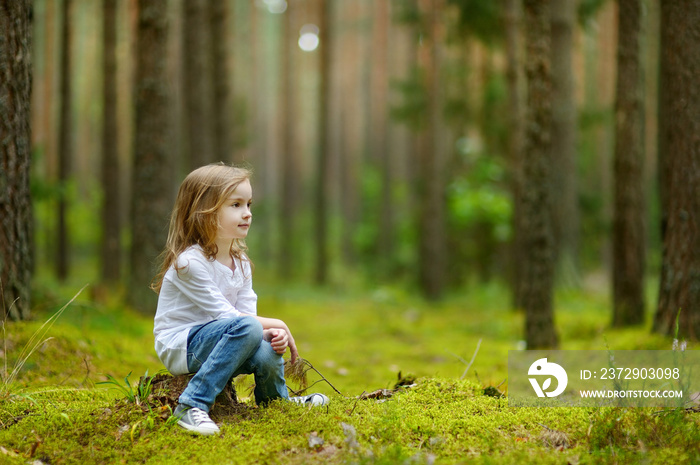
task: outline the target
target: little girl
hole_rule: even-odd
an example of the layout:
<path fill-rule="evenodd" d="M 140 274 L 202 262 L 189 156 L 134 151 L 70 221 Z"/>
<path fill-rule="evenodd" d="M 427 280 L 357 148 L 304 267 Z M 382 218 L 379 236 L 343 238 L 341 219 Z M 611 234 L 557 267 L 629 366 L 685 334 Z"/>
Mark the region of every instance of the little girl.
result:
<path fill-rule="evenodd" d="M 252 190 L 249 170 L 214 163 L 197 169 L 187 176 L 180 187 L 171 219 L 161 270 L 154 282 L 153 288 L 159 295 L 154 324 L 155 348 L 160 359 L 173 375 L 195 373 L 180 398 L 174 413 L 179 419 L 178 424 L 186 429 L 202 434 L 215 434 L 220 430 L 209 417 L 208 413 L 216 397 L 235 376 L 242 374 L 255 374 L 255 400 L 260 405 L 279 398 L 312 405 L 326 405 L 329 399 L 321 393 L 289 399 L 284 376 L 283 355 L 289 347 L 292 364 L 299 356 L 294 339 L 287 325 L 281 320 L 257 316 L 257 297 L 252 288 L 252 265 L 245 252 L 245 242 L 251 223 Z"/>

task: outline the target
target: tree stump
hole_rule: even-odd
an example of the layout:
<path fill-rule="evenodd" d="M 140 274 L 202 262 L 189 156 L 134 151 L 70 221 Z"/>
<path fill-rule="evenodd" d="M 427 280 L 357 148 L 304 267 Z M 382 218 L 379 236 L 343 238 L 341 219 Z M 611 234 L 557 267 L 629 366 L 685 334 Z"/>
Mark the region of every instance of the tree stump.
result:
<path fill-rule="evenodd" d="M 193 375 L 189 374 L 175 376 L 167 373 L 154 375 L 151 380 L 151 396 L 154 400 L 158 400 L 164 405 L 169 405 L 173 411 L 178 403 L 178 399 L 187 386 Z M 232 379 L 217 397 L 210 411 L 211 414 L 225 414 L 240 410 L 242 404 L 238 402 L 235 387 Z M 144 383 L 142 378 L 141 383 Z"/>

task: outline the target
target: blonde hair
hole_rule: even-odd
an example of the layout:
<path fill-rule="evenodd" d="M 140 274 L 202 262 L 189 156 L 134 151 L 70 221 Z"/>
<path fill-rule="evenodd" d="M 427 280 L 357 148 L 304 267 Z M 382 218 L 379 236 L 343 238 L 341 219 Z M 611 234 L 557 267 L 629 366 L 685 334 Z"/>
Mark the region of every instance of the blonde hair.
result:
<path fill-rule="evenodd" d="M 162 265 L 151 286 L 156 293 L 160 292 L 165 274 L 171 266 L 175 266 L 178 272 L 181 268 L 177 268 L 177 259 L 180 254 L 193 245 L 199 245 L 207 258 L 214 260 L 218 252 L 218 247 L 215 242 L 218 230 L 218 212 L 231 194 L 242 182 L 249 180 L 252 174 L 251 170 L 219 163 L 203 166 L 191 172 L 183 181 L 179 189 L 171 217 L 166 247 L 161 254 Z M 240 261 L 245 260 L 252 264 L 245 254 L 247 248 L 244 239 L 236 239 L 231 243 L 230 255 Z"/>

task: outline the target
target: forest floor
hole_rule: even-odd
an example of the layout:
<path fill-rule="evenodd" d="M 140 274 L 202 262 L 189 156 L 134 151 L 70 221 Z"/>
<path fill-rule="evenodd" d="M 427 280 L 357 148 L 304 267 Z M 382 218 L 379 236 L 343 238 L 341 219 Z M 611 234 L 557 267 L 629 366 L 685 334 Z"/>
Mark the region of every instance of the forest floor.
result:
<path fill-rule="evenodd" d="M 48 325 L 42 325 L 72 297 L 64 290 L 38 299 L 34 321 L 4 324 L 1 347 L 4 363 L 0 388 L 0 463 L 22 464 L 99 463 L 199 464 L 304 463 L 432 464 L 451 463 L 700 463 L 700 413 L 678 409 L 624 408 L 514 408 L 498 393 L 506 391 L 508 351 L 522 347 L 523 316 L 510 310 L 504 288 L 490 284 L 432 305 L 390 287 L 359 294 L 355 292 L 323 292 L 299 288 L 282 290 L 258 285 L 259 314 L 284 319 L 295 334 L 301 355 L 319 371 L 308 372 L 309 382 L 319 381 L 309 392 L 323 392 L 331 398 L 330 406 L 311 409 L 279 401 L 261 409 L 251 401 L 249 377 L 238 382 L 239 407 L 212 411 L 222 433 L 211 437 L 196 437 L 173 424 L 167 402 L 138 379 L 147 372 L 153 374 L 162 369 L 152 346 L 152 319 L 126 310 L 118 301 L 95 305 L 84 292 Z M 587 287 L 576 291 L 560 292 L 557 297 L 557 325 L 563 349 L 671 349 L 672 339 L 650 334 L 649 327 L 620 330 L 609 329 L 609 301 L 604 289 Z"/>

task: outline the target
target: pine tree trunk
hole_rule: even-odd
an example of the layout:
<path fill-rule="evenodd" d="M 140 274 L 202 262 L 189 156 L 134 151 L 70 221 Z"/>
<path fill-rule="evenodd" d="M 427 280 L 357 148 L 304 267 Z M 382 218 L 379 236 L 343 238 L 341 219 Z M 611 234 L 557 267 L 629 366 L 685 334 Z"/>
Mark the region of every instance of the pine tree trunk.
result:
<path fill-rule="evenodd" d="M 514 236 L 510 248 L 510 263 L 511 275 L 508 277 L 511 283 L 513 308 L 518 309 L 523 308 L 521 292 L 524 260 L 523 256 L 524 248 L 522 244 L 522 209 L 521 205 L 523 177 L 524 115 L 523 107 L 524 99 L 522 89 L 521 56 L 519 46 L 522 39 L 521 28 L 521 18 L 522 14 L 520 0 L 506 0 L 505 5 L 504 19 L 506 36 L 506 74 L 508 90 L 508 153 L 510 172 L 510 186 L 513 209 L 512 227 Z"/>
<path fill-rule="evenodd" d="M 72 61 L 72 24 L 71 15 L 73 0 L 64 0 L 63 7 L 63 12 L 60 72 L 60 106 L 59 129 L 58 174 L 59 189 L 57 215 L 58 228 L 56 240 L 56 273 L 59 280 L 63 281 L 68 277 L 70 265 L 70 237 L 67 218 L 68 211 L 67 198 L 68 183 L 72 168 L 73 146 L 73 129 L 71 109 L 72 97 L 73 92 L 71 79 Z"/>
<path fill-rule="evenodd" d="M 441 22 L 439 17 L 441 0 L 420 0 L 421 9 L 428 19 L 427 24 L 428 31 L 423 38 L 423 43 L 419 52 L 419 61 L 425 80 L 427 108 L 424 128 L 419 138 L 418 153 L 420 166 L 419 183 L 419 194 L 420 210 L 418 214 L 419 246 L 419 280 L 422 291 L 426 297 L 433 300 L 440 298 L 444 290 L 446 253 L 445 246 L 445 190 L 444 155 L 437 140 L 441 124 L 442 105 L 440 75 L 440 56 Z"/>
<path fill-rule="evenodd" d="M 330 144 L 329 130 L 330 106 L 331 49 L 330 30 L 331 7 L 329 0 L 320 0 L 320 13 L 321 19 L 319 27 L 320 49 L 321 56 L 320 61 L 321 72 L 319 79 L 319 103 L 318 134 L 319 140 L 317 149 L 316 170 L 315 208 L 315 282 L 319 285 L 325 284 L 328 279 L 328 218 L 329 172 Z"/>
<path fill-rule="evenodd" d="M 231 105 L 229 87 L 229 71 L 227 55 L 229 50 L 227 36 L 227 31 L 231 22 L 229 18 L 229 6 L 227 2 L 219 0 L 209 3 L 210 15 L 209 19 L 210 25 L 213 102 L 212 114 L 214 118 L 213 128 L 214 150 L 213 160 L 226 162 L 232 159 L 232 145 L 230 109 Z"/>
<path fill-rule="evenodd" d="M 293 59 L 298 48 L 297 42 L 298 32 L 296 28 L 295 15 L 298 4 L 290 3 L 284 18 L 281 49 L 283 54 L 282 60 L 282 77 L 284 89 L 280 114 L 283 118 L 282 153 L 282 187 L 280 191 L 280 221 L 278 274 L 282 278 L 287 280 L 293 277 L 293 272 L 296 268 L 294 264 L 299 256 L 296 247 L 296 236 L 298 209 L 300 196 L 299 171 L 297 156 L 295 132 L 298 128 L 296 121 L 298 114 L 297 101 L 294 97 L 296 93 L 296 73 Z"/>
<path fill-rule="evenodd" d="M 0 1 L 0 141 L 0 250 L 0 295 L 2 299 L 3 319 L 22 320 L 29 319 L 31 305 L 30 294 L 33 265 L 33 216 L 30 189 L 31 139 L 30 114 L 32 80 L 31 45 L 32 41 L 31 14 L 31 2 L 27 0 Z"/>
<path fill-rule="evenodd" d="M 549 0 L 524 0 L 526 40 L 526 70 L 528 94 L 527 105 L 527 124 L 524 159 L 523 208 L 523 222 L 524 270 L 522 295 L 525 314 L 525 336 L 528 349 L 553 348 L 559 344 L 554 324 L 553 295 L 553 277 L 556 258 L 552 226 L 553 212 L 551 194 L 552 165 L 551 160 L 551 124 L 550 5 Z"/>
<path fill-rule="evenodd" d="M 148 288 L 156 272 L 155 262 L 166 241 L 168 219 L 172 205 L 172 168 L 174 164 L 171 155 L 169 123 L 169 106 L 168 77 L 166 64 L 168 27 L 167 20 L 167 0 L 139 0 L 136 56 L 134 151 L 132 179 L 131 229 L 132 227 L 130 302 L 137 309 L 147 314 L 155 313 L 156 295 Z"/>
<path fill-rule="evenodd" d="M 357 254 L 355 249 L 353 225 L 358 223 L 360 212 L 370 207 L 365 203 L 360 187 L 359 171 L 366 161 L 366 155 L 370 155 L 369 140 L 371 111 L 370 104 L 370 83 L 369 70 L 371 66 L 369 48 L 372 44 L 370 31 L 363 34 L 339 34 L 333 53 L 344 58 L 334 61 L 331 75 L 336 77 L 330 93 L 338 98 L 332 98 L 331 107 L 339 110 L 331 112 L 331 132 L 333 140 L 330 144 L 333 156 L 330 162 L 332 166 L 331 172 L 338 174 L 339 179 L 337 192 L 342 220 L 345 225 L 338 234 L 340 252 L 344 265 L 350 269 L 357 264 Z M 338 9 L 335 14 L 338 18 L 358 24 L 367 24 L 367 2 L 363 0 L 352 2 L 336 2 Z"/>
<path fill-rule="evenodd" d="M 578 120 L 574 93 L 573 52 L 573 32 L 576 25 L 577 0 L 557 0 L 551 2 L 552 98 L 552 121 L 551 144 L 552 162 L 556 175 L 551 177 L 554 203 L 553 230 L 557 253 L 557 266 L 559 281 L 567 285 L 575 285 L 578 281 L 578 255 L 579 221 L 577 167 L 577 153 L 576 140 Z"/>
<path fill-rule="evenodd" d="M 392 200 L 393 180 L 393 166 L 389 141 L 389 120 L 388 116 L 389 100 L 389 56 L 390 0 L 380 0 L 373 3 L 373 26 L 371 47 L 373 64 L 371 76 L 372 84 L 370 104 L 372 108 L 371 115 L 371 147 L 373 160 L 379 161 L 379 169 L 381 173 L 380 216 L 378 247 L 379 265 L 382 276 L 389 277 L 390 271 L 390 260 L 394 253 L 394 212 L 395 206 Z"/>
<path fill-rule="evenodd" d="M 208 29 L 208 8 L 206 0 L 188 0 L 184 2 L 183 41 L 183 63 L 184 84 L 183 95 L 185 102 L 185 121 L 187 146 L 186 157 L 190 170 L 215 161 L 215 153 L 214 134 L 212 78 L 210 33 Z"/>
<path fill-rule="evenodd" d="M 115 283 L 119 281 L 121 269 L 121 228 L 120 213 L 121 209 L 120 170 L 118 147 L 117 100 L 116 34 L 116 12 L 117 4 L 116 0 L 103 0 L 103 124 L 102 147 L 102 182 L 104 198 L 102 208 L 102 225 L 103 235 L 101 241 L 101 278 L 104 283 Z"/>
<path fill-rule="evenodd" d="M 618 68 L 615 112 L 616 136 L 614 166 L 615 188 L 613 232 L 613 325 L 618 327 L 639 324 L 644 322 L 644 304 L 645 240 L 643 174 L 643 132 L 642 69 L 640 60 L 641 0 L 619 0 Z"/>
<path fill-rule="evenodd" d="M 661 2 L 660 93 L 660 129 L 659 133 L 661 185 L 663 218 L 663 253 L 658 305 L 654 322 L 654 331 L 672 335 L 676 332 L 676 317 L 679 316 L 679 336 L 697 340 L 700 336 L 700 141 L 700 80 L 700 9 L 693 0 L 680 0 L 672 2 Z"/>
<path fill-rule="evenodd" d="M 338 34 L 338 46 L 333 50 L 345 59 L 334 61 L 333 75 L 337 76 L 338 87 L 331 90 L 334 95 L 340 94 L 340 98 L 334 98 L 332 108 L 338 105 L 340 117 L 335 119 L 331 133 L 337 138 L 330 143 L 333 148 L 332 171 L 339 174 L 339 201 L 342 220 L 346 226 L 339 233 L 341 255 L 344 264 L 351 269 L 357 262 L 352 225 L 358 224 L 359 212 L 369 207 L 363 201 L 358 172 L 369 154 L 369 122 L 371 117 L 370 100 L 370 80 L 368 71 L 371 66 L 369 48 L 372 44 L 371 36 L 369 30 L 362 34 Z M 367 24 L 367 2 L 363 0 L 352 2 L 335 2 L 339 5 L 336 17 L 358 24 Z"/>

